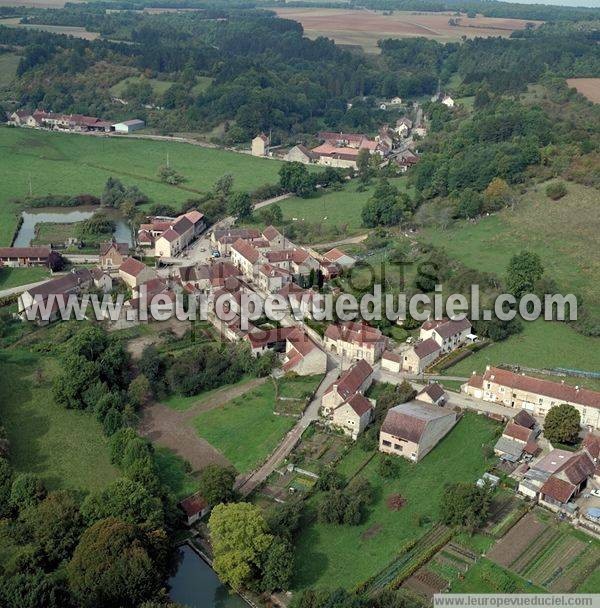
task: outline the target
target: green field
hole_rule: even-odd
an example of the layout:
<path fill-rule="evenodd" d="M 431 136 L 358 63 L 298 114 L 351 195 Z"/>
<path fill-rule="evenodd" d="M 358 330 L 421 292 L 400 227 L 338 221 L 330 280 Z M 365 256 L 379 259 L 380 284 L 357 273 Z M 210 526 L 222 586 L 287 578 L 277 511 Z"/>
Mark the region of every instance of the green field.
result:
<path fill-rule="evenodd" d="M 354 180 L 346 185 L 342 190 L 329 192 L 309 199 L 293 197 L 279 203 L 283 211 L 284 219 L 289 220 L 305 221 L 311 223 L 319 223 L 329 226 L 335 225 L 342 229 L 343 233 L 340 238 L 359 231 L 367 231 L 362 226 L 361 212 L 362 208 L 373 192 L 375 185 L 371 185 L 365 192 L 356 192 L 360 182 Z M 406 177 L 389 180 L 401 190 L 407 190 Z"/>
<path fill-rule="evenodd" d="M 224 405 L 200 414 L 193 422 L 199 436 L 205 439 L 213 446 L 222 452 L 240 473 L 246 473 L 261 463 L 279 443 L 284 435 L 292 428 L 295 422 L 294 418 L 274 415 L 275 399 L 275 387 L 272 382 L 268 382 L 233 400 Z"/>
<path fill-rule="evenodd" d="M 0 421 L 5 426 L 10 443 L 10 460 L 17 471 L 37 473 L 50 489 L 68 488 L 86 492 L 96 490 L 105 486 L 117 477 L 117 471 L 110 463 L 107 442 L 96 419 L 90 413 L 66 409 L 54 404 L 50 391 L 57 362 L 22 350 L 12 351 L 4 350 L 0 360 L 0 367 L 3 380 L 0 387 Z"/>
<path fill-rule="evenodd" d="M 234 190 L 252 190 L 263 184 L 277 182 L 280 162 L 222 150 L 210 149 L 181 143 L 62 134 L 6 127 L 0 129 L 0 164 L 3 169 L 3 178 L 0 184 L 0 245 L 8 245 L 13 234 L 19 209 L 8 200 L 28 195 L 30 177 L 34 195 L 91 193 L 99 196 L 107 179 L 112 176 L 120 179 L 127 185 L 137 185 L 155 202 L 177 204 L 208 190 L 219 176 L 230 172 L 234 177 Z M 156 176 L 158 167 L 166 162 L 167 151 L 171 165 L 185 176 L 186 181 L 178 187 L 162 184 Z"/>
<path fill-rule="evenodd" d="M 437 519 L 439 502 L 444 490 L 444 483 L 463 481 L 475 481 L 487 466 L 481 447 L 494 441 L 496 423 L 468 412 L 446 438 L 417 465 L 399 458 L 400 473 L 397 479 L 389 480 L 381 478 L 378 473 L 379 453 L 359 474 L 373 484 L 376 503 L 369 507 L 365 521 L 360 526 L 336 526 L 313 522 L 301 532 L 297 545 L 297 570 L 293 588 L 321 587 L 332 588 L 340 587 L 350 588 L 380 571 L 397 553 L 400 547 L 408 541 L 424 535 L 431 524 L 421 528 L 414 522 L 418 516 L 426 517 L 432 522 Z M 392 494 L 399 494 L 407 500 L 406 505 L 399 511 L 389 511 L 385 500 Z M 344 471 L 344 460 L 351 458 L 355 460 L 354 452 L 360 450 L 357 446 L 341 461 L 340 466 Z"/>
<path fill-rule="evenodd" d="M 600 340 L 579 334 L 564 324 L 540 320 L 533 322 L 523 322 L 523 332 L 501 342 L 493 343 L 444 371 L 449 375 L 468 376 L 474 371 L 480 372 L 485 371 L 485 365 L 518 364 L 539 369 L 559 367 L 596 371 L 600 368 Z"/>
<path fill-rule="evenodd" d="M 12 81 L 16 74 L 16 70 L 20 60 L 20 56 L 14 53 L 0 53 L 0 87 L 3 87 L 7 85 Z"/>
<path fill-rule="evenodd" d="M 7 267 L 0 269 L 0 290 L 7 289 L 36 282 L 50 277 L 49 269 L 42 267 L 18 268 L 11 268 Z"/>
<path fill-rule="evenodd" d="M 212 83 L 214 78 L 203 76 L 196 76 L 196 83 L 192 89 L 192 91 L 195 95 L 205 92 Z"/>
<path fill-rule="evenodd" d="M 545 194 L 545 185 L 540 186 L 524 195 L 513 210 L 507 209 L 473 223 L 458 222 L 447 230 L 439 228 L 426 228 L 421 235 L 421 239 L 444 247 L 449 255 L 469 267 L 503 276 L 511 256 L 525 249 L 535 252 L 541 257 L 547 276 L 554 278 L 562 290 L 582 294 L 588 306 L 598 308 L 600 301 L 600 248 L 597 243 L 600 230 L 599 195 L 597 190 L 572 183 L 567 183 L 568 194 L 558 201 L 552 201 Z"/>
<path fill-rule="evenodd" d="M 162 95 L 168 88 L 174 84 L 174 81 L 169 81 L 147 78 L 140 76 L 131 76 L 120 81 L 111 87 L 109 91 L 113 96 L 120 97 L 122 96 L 127 86 L 132 83 L 137 83 L 146 82 L 150 84 L 153 90 L 156 95 Z"/>

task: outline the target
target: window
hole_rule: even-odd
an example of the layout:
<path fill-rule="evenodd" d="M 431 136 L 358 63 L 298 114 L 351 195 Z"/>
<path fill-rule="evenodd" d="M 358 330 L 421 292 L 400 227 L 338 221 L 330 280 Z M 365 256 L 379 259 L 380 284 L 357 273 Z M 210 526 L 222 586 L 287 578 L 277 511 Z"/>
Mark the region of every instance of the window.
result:
<path fill-rule="evenodd" d="M 396 451 L 400 451 L 401 452 L 403 448 L 402 449 L 402 445 L 396 444 L 395 443 L 394 448 Z"/>
<path fill-rule="evenodd" d="M 383 440 L 382 443 L 384 446 L 389 447 L 391 446 L 391 442 L 387 440 Z"/>

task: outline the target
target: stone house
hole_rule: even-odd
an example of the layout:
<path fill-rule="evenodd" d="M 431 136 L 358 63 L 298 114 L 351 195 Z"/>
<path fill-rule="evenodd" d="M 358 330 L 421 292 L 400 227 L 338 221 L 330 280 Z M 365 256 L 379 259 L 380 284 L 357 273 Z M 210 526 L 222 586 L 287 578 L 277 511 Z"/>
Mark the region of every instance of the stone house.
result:
<path fill-rule="evenodd" d="M 285 155 L 283 159 L 290 162 L 300 162 L 306 164 L 313 162 L 317 158 L 315 154 L 309 149 L 305 145 L 300 144 L 291 148 Z"/>
<path fill-rule="evenodd" d="M 363 322 L 348 321 L 341 323 L 330 324 L 325 331 L 324 342 L 326 349 L 341 356 L 346 359 L 353 360 L 363 359 L 372 365 L 380 358 L 386 347 L 388 341 L 379 330 Z"/>
<path fill-rule="evenodd" d="M 431 338 L 437 342 L 443 354 L 450 352 L 464 344 L 471 333 L 472 326 L 469 320 L 465 319 L 457 320 L 446 319 L 438 321 L 434 320 L 425 322 L 420 329 L 420 340 L 426 340 Z"/>
<path fill-rule="evenodd" d="M 243 275 L 249 279 L 253 279 L 257 265 L 262 257 L 260 253 L 250 242 L 240 239 L 238 239 L 231 247 L 231 262 L 242 271 Z"/>
<path fill-rule="evenodd" d="M 100 245 L 100 254 L 99 261 L 101 268 L 108 269 L 118 268 L 129 254 L 129 247 L 127 243 L 118 242 L 111 240 Z"/>
<path fill-rule="evenodd" d="M 119 267 L 119 277 L 132 289 L 156 277 L 156 273 L 154 269 L 149 267 L 140 261 L 131 257 L 127 257 Z"/>
<path fill-rule="evenodd" d="M 388 371 L 394 373 L 398 373 L 401 371 L 403 358 L 401 354 L 386 350 L 382 355 L 381 360 L 381 366 L 382 370 Z"/>
<path fill-rule="evenodd" d="M 472 396 L 491 402 L 518 409 L 524 409 L 537 417 L 545 417 L 551 407 L 565 403 L 571 405 L 580 412 L 581 425 L 591 430 L 600 430 L 600 392 L 566 384 L 532 377 L 499 368 L 487 366 L 485 373 L 481 376 L 474 375 L 462 388 L 464 392 Z"/>
<path fill-rule="evenodd" d="M 288 284 L 292 282 L 292 275 L 288 270 L 274 266 L 267 263 L 259 266 L 256 275 L 256 284 L 263 292 L 274 293 L 279 291 Z"/>
<path fill-rule="evenodd" d="M 448 395 L 441 385 L 435 382 L 431 382 L 424 387 L 416 396 L 417 400 L 433 404 L 433 405 L 444 406 L 448 399 Z"/>
<path fill-rule="evenodd" d="M 332 426 L 340 429 L 355 441 L 372 420 L 374 411 L 374 403 L 370 400 L 360 393 L 355 393 L 353 396 L 334 410 L 331 421 Z"/>
<path fill-rule="evenodd" d="M 402 353 L 402 370 L 415 374 L 420 374 L 440 356 L 442 351 L 439 345 L 433 338 L 416 343 Z"/>
<path fill-rule="evenodd" d="M 251 152 L 253 156 L 266 156 L 268 152 L 268 148 L 270 143 L 269 137 L 263 133 L 262 133 L 252 139 L 251 146 Z"/>
<path fill-rule="evenodd" d="M 293 372 L 301 376 L 319 374 L 324 374 L 327 370 L 327 354 L 308 336 L 300 328 L 296 328 L 295 331 L 290 332 L 286 339 L 285 355 L 282 367 L 284 372 Z"/>
<path fill-rule="evenodd" d="M 373 378 L 373 368 L 364 360 L 360 360 L 338 377 L 326 390 L 321 399 L 321 412 L 323 416 L 329 417 L 333 412 L 339 406 L 357 393 L 363 394 L 371 385 Z"/>

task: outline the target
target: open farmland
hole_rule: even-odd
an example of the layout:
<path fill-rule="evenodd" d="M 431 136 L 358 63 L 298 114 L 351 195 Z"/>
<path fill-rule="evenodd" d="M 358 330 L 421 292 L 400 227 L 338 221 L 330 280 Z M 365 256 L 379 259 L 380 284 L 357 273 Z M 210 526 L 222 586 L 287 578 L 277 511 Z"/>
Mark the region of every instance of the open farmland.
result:
<path fill-rule="evenodd" d="M 168 88 L 174 84 L 174 81 L 161 80 L 139 76 L 130 76 L 120 81 L 110 88 L 109 91 L 113 96 L 121 97 L 126 88 L 130 84 L 137 84 L 146 83 L 150 84 L 155 94 L 160 95 L 164 93 Z"/>
<path fill-rule="evenodd" d="M 20 17 L 1 19 L 0 24 L 9 27 L 15 27 L 38 30 L 56 34 L 63 34 L 87 40 L 94 40 L 100 37 L 100 33 L 87 31 L 84 27 L 70 26 L 64 26 L 40 24 L 26 24 L 20 23 Z M 60 5 L 54 5 L 55 8 Z"/>
<path fill-rule="evenodd" d="M 478 16 L 470 19 L 464 14 L 459 17 L 450 12 L 438 13 L 395 11 L 390 15 L 385 15 L 381 12 L 366 10 L 309 8 L 276 8 L 276 12 L 280 17 L 300 21 L 307 36 L 312 39 L 322 36 L 333 38 L 338 44 L 362 46 L 366 52 L 378 52 L 377 41 L 381 39 L 396 38 L 428 37 L 443 42 L 459 41 L 464 36 L 469 38 L 478 37 L 503 36 L 508 37 L 513 31 L 525 29 L 527 21 L 519 19 L 493 18 Z M 457 25 L 450 25 L 450 20 L 457 20 Z"/>
<path fill-rule="evenodd" d="M 252 190 L 264 184 L 277 182 L 280 162 L 227 151 L 174 142 L 164 142 L 127 138 L 75 135 L 14 128 L 0 128 L 0 163 L 3 168 L 3 178 L 0 184 L 0 245 L 9 245 L 17 220 L 18 207 L 9 202 L 11 198 L 27 196 L 31 177 L 33 195 L 89 193 L 99 195 L 109 177 L 120 178 L 125 185 L 137 185 L 155 203 L 181 204 L 187 199 L 209 190 L 216 179 L 226 173 L 234 175 L 234 190 Z M 167 152 L 172 166 L 185 176 L 186 181 L 178 186 L 171 186 L 161 183 L 157 177 L 157 169 L 166 162 Z"/>
<path fill-rule="evenodd" d="M 567 85 L 574 88 L 592 102 L 596 103 L 600 103 L 600 78 L 573 78 L 571 79 L 567 79 Z"/>
<path fill-rule="evenodd" d="M 383 479 L 378 472 L 378 465 L 382 456 L 378 453 L 357 475 L 368 480 L 374 488 L 375 503 L 369 506 L 364 521 L 358 526 L 338 526 L 312 522 L 301 531 L 297 544 L 297 570 L 293 588 L 319 587 L 334 588 L 341 587 L 350 588 L 383 572 L 384 564 L 389 564 L 395 577 L 410 565 L 401 561 L 404 553 L 422 556 L 422 543 L 415 543 L 419 538 L 436 530 L 440 497 L 444 491 L 444 482 L 473 481 L 487 468 L 482 450 L 475 446 L 493 443 L 496 425 L 493 421 L 467 412 L 458 424 L 439 445 L 417 465 L 398 457 L 399 474 L 396 480 Z M 356 452 L 364 460 L 369 457 L 357 445 L 339 462 L 338 469 L 350 475 L 358 470 Z M 390 510 L 387 504 L 389 496 L 399 494 L 407 501 L 400 510 Z M 426 523 L 421 526 L 415 523 L 417 518 Z M 344 463 L 348 460 L 353 461 L 348 468 Z M 445 542 L 443 533 L 440 538 Z"/>

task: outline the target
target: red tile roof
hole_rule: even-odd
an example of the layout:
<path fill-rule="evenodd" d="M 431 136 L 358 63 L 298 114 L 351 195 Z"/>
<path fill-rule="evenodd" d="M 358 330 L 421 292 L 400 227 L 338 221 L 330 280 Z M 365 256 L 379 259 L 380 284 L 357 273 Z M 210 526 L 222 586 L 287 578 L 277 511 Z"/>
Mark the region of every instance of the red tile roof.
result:
<path fill-rule="evenodd" d="M 256 249 L 248 242 L 239 238 L 232 246 L 232 249 L 238 253 L 244 258 L 250 262 L 250 263 L 255 264 L 259 260 L 260 256 L 260 252 Z"/>
<path fill-rule="evenodd" d="M 347 402 L 357 415 L 361 417 L 366 413 L 373 409 L 373 405 L 366 397 L 359 393 L 354 394 Z"/>
<path fill-rule="evenodd" d="M 341 376 L 330 385 L 326 392 L 329 392 L 335 389 L 344 401 L 348 399 L 357 392 L 373 372 L 373 369 L 367 361 L 361 359 L 350 368 L 344 372 Z"/>
<path fill-rule="evenodd" d="M 262 330 L 258 329 L 248 334 L 247 337 L 251 344 L 252 348 L 268 347 L 270 345 L 286 341 L 288 337 L 296 328 L 294 327 L 281 327 L 268 330 Z"/>
<path fill-rule="evenodd" d="M 600 437 L 589 432 L 584 438 L 582 445 L 586 448 L 592 457 L 597 460 L 600 455 Z"/>
<path fill-rule="evenodd" d="M 132 257 L 129 257 L 124 260 L 120 266 L 119 270 L 131 276 L 137 277 L 147 266 L 140 261 Z"/>
<path fill-rule="evenodd" d="M 176 230 L 172 228 L 169 228 L 163 232 L 160 236 L 159 238 L 163 238 L 169 242 L 173 242 L 179 239 L 180 235 Z"/>
<path fill-rule="evenodd" d="M 383 359 L 399 363 L 402 361 L 402 356 L 399 354 L 387 350 L 385 351 L 384 351 L 382 355 L 382 359 Z"/>
<path fill-rule="evenodd" d="M 536 425 L 536 421 L 534 417 L 525 410 L 521 409 L 513 418 L 513 422 L 521 426 L 531 429 Z"/>
<path fill-rule="evenodd" d="M 194 494 L 186 498 L 179 503 L 182 508 L 188 517 L 188 518 L 197 515 L 201 514 L 203 510 L 207 508 L 208 504 L 199 491 Z"/>
<path fill-rule="evenodd" d="M 388 410 L 386 417 L 382 425 L 381 430 L 394 436 L 415 443 L 419 443 L 420 439 L 428 424 L 432 420 L 454 414 L 443 408 L 425 402 L 413 400 L 409 402 L 398 405 Z"/>
<path fill-rule="evenodd" d="M 460 320 L 452 320 L 448 319 L 427 321 L 423 324 L 422 328 L 426 330 L 434 329 L 442 338 L 447 339 L 466 330 L 471 328 L 471 323 L 467 318 Z"/>
<path fill-rule="evenodd" d="M 428 339 L 414 345 L 413 349 L 415 353 L 419 359 L 423 359 L 428 356 L 436 352 L 440 352 L 441 350 L 438 344 L 432 337 Z"/>
<path fill-rule="evenodd" d="M 119 254 L 123 255 L 127 255 L 129 251 L 129 247 L 127 243 L 111 241 L 101 243 L 100 248 L 100 255 L 103 256 L 107 254 L 110 250 L 114 248 Z"/>
<path fill-rule="evenodd" d="M 510 421 L 506 426 L 502 435 L 515 439 L 524 443 L 528 442 L 533 436 L 533 432 L 527 428 Z"/>
<path fill-rule="evenodd" d="M 272 241 L 282 236 L 280 232 L 274 226 L 270 225 L 264 229 L 262 233 L 265 238 L 270 241 Z"/>
<path fill-rule="evenodd" d="M 493 382 L 511 388 L 545 396 L 554 399 L 559 402 L 568 402 L 596 408 L 600 408 L 600 392 L 598 392 L 565 384 L 534 378 L 498 368 L 490 367 L 483 376 L 484 382 Z"/>
<path fill-rule="evenodd" d="M 577 488 L 572 484 L 555 476 L 551 476 L 544 484 L 541 488 L 540 492 L 545 496 L 553 499 L 561 503 L 567 503 L 575 492 Z"/>
<path fill-rule="evenodd" d="M 418 394 L 416 398 L 418 399 L 420 394 L 426 394 L 435 402 L 436 402 L 446 396 L 446 392 L 440 384 L 434 382 L 429 384 L 422 390 Z"/>
<path fill-rule="evenodd" d="M 469 378 L 468 385 L 474 388 L 477 388 L 482 389 L 483 387 L 483 376 L 481 375 L 474 374 Z"/>
<path fill-rule="evenodd" d="M 334 340 L 340 340 L 351 343 L 372 348 L 377 344 L 385 343 L 386 340 L 381 331 L 363 322 L 358 322 L 348 321 L 343 323 L 331 324 L 326 328 L 325 337 Z"/>

